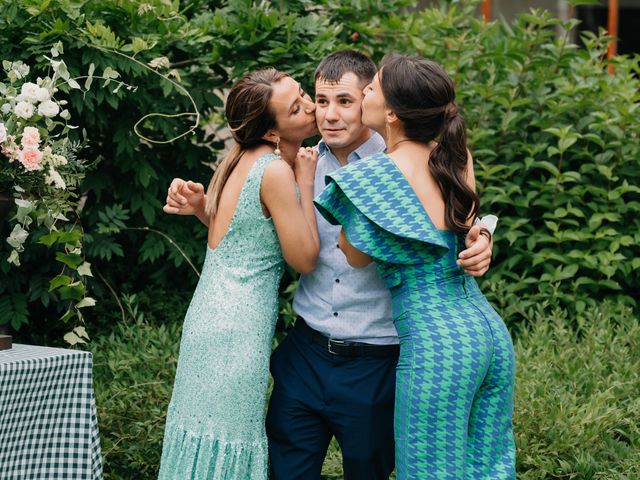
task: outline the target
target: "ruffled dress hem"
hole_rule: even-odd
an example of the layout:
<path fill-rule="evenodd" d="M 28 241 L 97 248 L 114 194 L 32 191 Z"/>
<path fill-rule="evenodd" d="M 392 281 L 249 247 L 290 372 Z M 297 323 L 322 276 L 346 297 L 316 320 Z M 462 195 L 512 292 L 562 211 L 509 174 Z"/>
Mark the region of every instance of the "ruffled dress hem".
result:
<path fill-rule="evenodd" d="M 205 433 L 192 431 L 178 425 L 166 427 L 159 480 L 268 480 L 268 448 L 266 439 L 257 439 L 253 441 L 230 440 L 217 433 Z"/>

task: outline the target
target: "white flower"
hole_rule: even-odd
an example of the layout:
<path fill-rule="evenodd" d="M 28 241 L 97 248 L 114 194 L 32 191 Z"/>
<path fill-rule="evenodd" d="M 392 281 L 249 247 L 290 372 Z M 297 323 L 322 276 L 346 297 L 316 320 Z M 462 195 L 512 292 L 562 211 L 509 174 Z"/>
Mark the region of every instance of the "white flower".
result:
<path fill-rule="evenodd" d="M 38 102 L 43 102 L 50 99 L 50 95 L 48 90 L 46 88 L 40 87 L 39 87 L 37 92 L 36 93 L 36 97 Z"/>
<path fill-rule="evenodd" d="M 21 92 L 19 96 L 19 100 L 24 101 L 31 103 L 35 103 L 39 101 L 38 94 L 40 89 L 39 85 L 29 82 L 22 84 Z"/>
<path fill-rule="evenodd" d="M 51 165 L 53 156 L 52 150 L 50 146 L 45 146 L 43 150 L 42 149 L 43 157 L 43 164 L 46 165 Z"/>
<path fill-rule="evenodd" d="M 7 73 L 8 78 L 12 82 L 24 78 L 28 75 L 29 71 L 29 67 L 20 61 L 14 62 L 7 62 L 3 61 L 3 66 Z"/>
<path fill-rule="evenodd" d="M 51 156 L 49 161 L 52 166 L 55 167 L 67 165 L 68 161 L 67 160 L 64 156 L 56 154 L 51 155 Z"/>
<path fill-rule="evenodd" d="M 50 100 L 43 101 L 38 107 L 38 113 L 43 116 L 49 117 L 53 117 L 58 114 L 60 110 L 58 105 L 54 102 Z"/>
<path fill-rule="evenodd" d="M 14 249 L 18 249 L 19 251 L 23 251 L 23 245 L 28 236 L 28 231 L 26 230 L 18 223 L 14 227 L 10 235 L 6 240 Z"/>
<path fill-rule="evenodd" d="M 55 168 L 61 166 L 68 165 L 68 160 L 62 155 L 54 154 L 50 146 L 45 146 L 42 152 L 43 154 L 43 163 L 51 168 Z"/>
<path fill-rule="evenodd" d="M 4 103 L 0 108 L 0 112 L 3 114 L 7 115 L 11 110 L 11 104 L 7 103 Z"/>
<path fill-rule="evenodd" d="M 51 166 L 50 167 L 48 173 L 45 177 L 45 182 L 50 185 L 52 185 L 59 189 L 65 189 L 66 185 L 61 175 Z"/>
<path fill-rule="evenodd" d="M 29 119 L 33 115 L 34 111 L 34 107 L 30 102 L 20 101 L 14 108 L 15 115 L 24 119 Z"/>
<path fill-rule="evenodd" d="M 160 56 L 162 57 L 157 57 L 151 60 L 148 64 L 150 67 L 155 69 L 160 68 L 166 68 L 170 66 L 170 60 L 165 56 Z"/>
<path fill-rule="evenodd" d="M 7 132 L 4 123 L 0 123 L 0 143 L 4 142 L 7 138 Z"/>
<path fill-rule="evenodd" d="M 144 3 L 140 5 L 138 9 L 138 15 L 142 16 L 143 15 L 147 12 L 149 11 L 153 11 L 155 9 L 154 8 L 151 4 L 147 3 Z"/>
<path fill-rule="evenodd" d="M 17 74 L 19 79 L 27 76 L 29 72 L 29 66 L 24 64 L 20 61 L 13 63 L 13 71 Z"/>

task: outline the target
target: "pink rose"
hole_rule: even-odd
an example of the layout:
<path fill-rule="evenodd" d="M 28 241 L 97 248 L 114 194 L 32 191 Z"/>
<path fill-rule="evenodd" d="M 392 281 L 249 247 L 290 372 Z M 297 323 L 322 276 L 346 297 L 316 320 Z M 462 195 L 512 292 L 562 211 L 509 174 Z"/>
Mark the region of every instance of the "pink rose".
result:
<path fill-rule="evenodd" d="M 40 142 L 40 135 L 38 129 L 34 127 L 25 127 L 23 133 L 21 143 L 23 147 L 28 148 L 37 148 Z"/>
<path fill-rule="evenodd" d="M 39 150 L 31 148 L 20 150 L 18 160 L 24 167 L 28 171 L 32 171 L 41 169 L 41 165 L 43 156 Z"/>

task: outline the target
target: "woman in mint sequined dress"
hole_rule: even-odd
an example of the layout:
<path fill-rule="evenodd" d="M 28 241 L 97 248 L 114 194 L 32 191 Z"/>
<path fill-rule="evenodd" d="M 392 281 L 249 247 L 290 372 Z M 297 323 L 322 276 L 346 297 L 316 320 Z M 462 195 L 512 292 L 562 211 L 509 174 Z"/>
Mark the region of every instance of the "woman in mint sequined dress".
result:
<path fill-rule="evenodd" d="M 308 272 L 314 268 L 319 246 L 312 201 L 316 154 L 299 148 L 302 141 L 316 132 L 313 103 L 294 80 L 272 68 L 247 75 L 230 91 L 226 107 L 226 115 L 235 143 L 230 152 L 218 167 L 205 197 L 201 184 L 173 181 L 165 209 L 169 213 L 189 214 L 204 211 L 200 218 L 209 228 L 207 251 L 202 273 L 185 319 L 174 388 L 167 418 L 159 478 L 164 480 L 209 479 L 232 480 L 266 480 L 268 476 L 268 454 L 264 418 L 272 338 L 277 316 L 278 288 L 285 260 L 299 272 Z M 299 185 L 299 202 L 295 184 Z"/>
<path fill-rule="evenodd" d="M 463 248 L 463 239 L 478 211 L 479 200 L 475 192 L 472 161 L 466 147 L 465 127 L 454 102 L 455 95 L 452 82 L 441 67 L 420 57 L 394 56 L 386 60 L 371 85 L 366 88 L 363 103 L 363 122 L 385 136 L 389 152 L 375 155 L 327 176 L 327 187 L 316 200 L 317 207 L 327 220 L 343 226 L 340 244 L 352 266 L 363 266 L 374 260 L 392 295 L 393 316 L 401 347 L 397 373 L 395 413 L 396 465 L 397 480 L 515 480 L 515 452 L 512 425 L 514 374 L 513 348 L 510 336 L 502 320 L 483 296 L 473 278 L 464 272 L 456 263 L 458 252 Z"/>

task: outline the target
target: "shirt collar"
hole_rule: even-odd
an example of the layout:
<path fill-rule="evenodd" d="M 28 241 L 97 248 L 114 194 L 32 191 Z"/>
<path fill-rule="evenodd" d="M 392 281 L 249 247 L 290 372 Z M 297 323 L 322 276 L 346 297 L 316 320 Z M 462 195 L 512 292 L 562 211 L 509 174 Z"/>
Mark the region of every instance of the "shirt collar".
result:
<path fill-rule="evenodd" d="M 385 143 L 381 135 L 376 132 L 372 132 L 372 135 L 349 155 L 347 159 L 350 162 L 384 151 L 386 147 Z M 330 155 L 334 157 L 333 153 L 330 150 L 325 141 L 321 139 L 318 145 L 318 151 L 320 155 Z"/>

